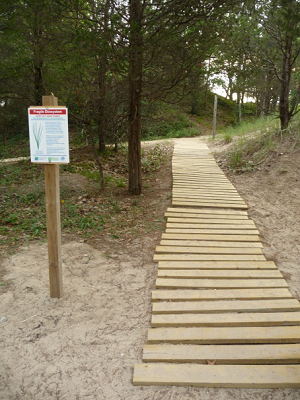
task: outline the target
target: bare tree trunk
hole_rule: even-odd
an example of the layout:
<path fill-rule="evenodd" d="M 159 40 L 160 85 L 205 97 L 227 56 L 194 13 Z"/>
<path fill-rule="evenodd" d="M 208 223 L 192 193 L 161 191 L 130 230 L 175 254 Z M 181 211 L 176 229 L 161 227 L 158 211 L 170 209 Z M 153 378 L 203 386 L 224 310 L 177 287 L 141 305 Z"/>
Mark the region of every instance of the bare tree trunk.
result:
<path fill-rule="evenodd" d="M 41 41 L 42 33 L 42 29 L 40 28 L 37 16 L 35 16 L 34 26 L 33 45 L 33 68 L 34 90 L 34 99 L 35 105 L 40 106 L 42 105 L 42 96 L 45 95 L 45 89 L 43 79 L 43 66 L 42 45 Z"/>
<path fill-rule="evenodd" d="M 140 195 L 142 191 L 141 160 L 141 107 L 142 85 L 142 29 L 141 25 L 142 9 L 140 0 L 129 0 L 130 10 L 130 49 L 129 72 L 129 97 L 130 101 L 129 112 L 129 127 L 128 150 L 129 182 L 129 191 L 131 194 Z"/>
<path fill-rule="evenodd" d="M 99 115 L 98 131 L 99 145 L 99 151 L 104 152 L 106 148 L 105 138 L 106 134 L 106 124 L 105 120 L 106 116 L 105 110 L 106 100 L 106 77 L 108 65 L 107 64 L 107 51 L 104 47 L 100 57 L 98 81 L 99 91 L 98 116 Z M 108 17 L 110 4 L 110 0 L 106 0 L 104 8 L 104 18 L 103 33 L 104 41 L 108 41 Z"/>
<path fill-rule="evenodd" d="M 102 60 L 106 57 L 102 57 L 100 63 L 99 68 L 99 72 L 98 83 L 99 89 L 98 112 L 99 119 L 98 126 L 99 149 L 99 151 L 104 152 L 106 148 L 105 139 L 105 108 L 106 86 L 105 82 L 106 70 L 106 62 Z"/>
<path fill-rule="evenodd" d="M 88 126 L 88 130 L 92 148 L 94 157 L 96 162 L 98 166 L 100 181 L 100 186 L 102 192 L 104 189 L 104 180 L 103 167 L 100 158 L 99 158 L 95 144 L 94 137 L 92 129 L 92 125 L 89 121 Z"/>
<path fill-rule="evenodd" d="M 281 79 L 281 87 L 279 105 L 279 110 L 281 125 L 281 131 L 287 128 L 290 120 L 289 111 L 289 97 L 290 87 L 291 71 L 292 73 L 291 66 L 291 46 L 290 41 L 286 38 L 285 48 L 283 54 L 283 59 Z"/>

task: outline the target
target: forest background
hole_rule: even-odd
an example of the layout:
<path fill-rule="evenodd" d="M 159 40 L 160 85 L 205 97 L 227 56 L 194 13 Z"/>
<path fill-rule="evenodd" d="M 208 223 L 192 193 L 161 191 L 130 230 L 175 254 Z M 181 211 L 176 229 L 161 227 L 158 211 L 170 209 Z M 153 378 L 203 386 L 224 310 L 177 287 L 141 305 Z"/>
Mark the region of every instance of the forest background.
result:
<path fill-rule="evenodd" d="M 153 136 L 166 136 L 177 125 L 180 131 L 191 126 L 177 109 L 201 120 L 206 110 L 211 88 L 215 83 L 224 88 L 227 99 L 243 105 L 246 98 L 254 99 L 255 104 L 243 106 L 243 114 L 270 115 L 280 118 L 281 134 L 285 132 L 298 109 L 300 90 L 299 54 L 300 50 L 300 3 L 296 0 L 205 0 L 201 1 L 187 0 L 144 1 L 140 0 L 119 1 L 115 0 L 14 0 L 1 3 L 0 50 L 0 120 L 3 150 L 9 141 L 24 139 L 28 144 L 27 108 L 32 105 L 42 105 L 42 96 L 52 93 L 59 98 L 60 104 L 69 107 L 71 140 L 95 144 L 101 154 L 105 151 L 107 144 L 114 144 L 116 149 L 121 142 L 128 142 L 128 186 L 130 194 L 142 194 L 142 164 L 141 139 Z M 234 111 L 226 123 L 238 122 L 237 113 L 232 102 L 230 108 Z M 104 185 L 102 161 L 95 153 L 100 173 L 102 189 Z M 186 135 L 194 133 L 187 130 Z"/>

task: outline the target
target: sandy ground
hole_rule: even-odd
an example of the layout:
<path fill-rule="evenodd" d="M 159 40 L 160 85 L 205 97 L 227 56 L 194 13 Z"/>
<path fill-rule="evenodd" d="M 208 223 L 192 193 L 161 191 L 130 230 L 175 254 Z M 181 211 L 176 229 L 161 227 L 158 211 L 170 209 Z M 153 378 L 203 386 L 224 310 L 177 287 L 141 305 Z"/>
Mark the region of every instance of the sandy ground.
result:
<path fill-rule="evenodd" d="M 59 300 L 50 299 L 48 291 L 47 250 L 45 243 L 33 243 L 3 261 L 1 268 L 7 272 L 3 280 L 7 285 L 1 296 L 0 311 L 1 358 L 0 375 L 0 399 L 34 400 L 39 399 L 98 400 L 188 400 L 192 399 L 213 400 L 295 400 L 300 399 L 300 391 L 291 389 L 277 390 L 197 388 L 187 387 L 133 387 L 132 380 L 134 363 L 141 363 L 142 350 L 150 323 L 151 295 L 156 275 L 156 266 L 152 261 L 154 248 L 158 241 L 158 235 L 153 235 L 127 242 L 106 241 L 97 248 L 84 243 L 70 242 L 63 245 L 63 263 L 64 297 Z M 261 231 L 267 257 L 275 259 L 290 285 L 293 295 L 300 297 L 299 241 L 300 221 L 299 210 L 300 154 L 294 154 L 292 159 L 284 155 L 273 162 L 272 167 L 265 166 L 261 171 L 231 177 L 241 194 L 250 206 L 250 213 Z"/>

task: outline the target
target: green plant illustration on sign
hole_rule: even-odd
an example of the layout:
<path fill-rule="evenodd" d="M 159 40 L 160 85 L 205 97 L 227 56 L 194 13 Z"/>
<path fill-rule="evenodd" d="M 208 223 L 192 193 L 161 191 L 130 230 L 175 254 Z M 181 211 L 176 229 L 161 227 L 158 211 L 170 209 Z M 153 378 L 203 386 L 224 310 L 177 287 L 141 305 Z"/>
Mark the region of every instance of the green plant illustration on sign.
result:
<path fill-rule="evenodd" d="M 41 124 L 40 125 L 37 123 L 33 123 L 33 133 L 36 143 L 38 151 L 39 149 L 39 148 L 43 131 L 43 128 Z"/>

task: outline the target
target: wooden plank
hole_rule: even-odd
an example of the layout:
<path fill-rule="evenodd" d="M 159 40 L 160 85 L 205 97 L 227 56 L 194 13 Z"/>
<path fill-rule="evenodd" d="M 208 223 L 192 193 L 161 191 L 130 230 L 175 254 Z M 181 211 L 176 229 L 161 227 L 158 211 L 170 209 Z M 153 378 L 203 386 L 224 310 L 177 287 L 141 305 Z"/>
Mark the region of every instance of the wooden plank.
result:
<path fill-rule="evenodd" d="M 225 255 L 217 254 L 174 254 L 155 254 L 153 258 L 153 262 L 162 261 L 265 261 L 266 259 L 264 255 L 242 255 L 230 254 L 232 255 L 224 254 Z"/>
<path fill-rule="evenodd" d="M 221 215 L 217 214 L 213 214 L 201 213 L 203 214 L 197 213 L 193 213 L 169 212 L 165 212 L 165 217 L 183 218 L 206 219 L 220 219 L 241 220 L 249 220 L 248 216 L 244 215 L 233 215 L 229 214 L 229 215 L 225 214 L 221 214 Z"/>
<path fill-rule="evenodd" d="M 290 311 L 300 311 L 300 302 L 296 299 L 274 299 L 270 300 L 243 300 L 215 301 L 169 302 L 170 301 L 152 303 L 152 314 L 181 314 L 188 313 L 186 314 L 201 313 L 215 313 L 246 312 L 267 312 Z"/>
<path fill-rule="evenodd" d="M 270 288 L 260 289 L 244 289 L 239 289 L 223 290 L 219 289 L 215 290 L 156 290 L 152 291 L 152 302 L 161 301 L 208 301 L 232 299 L 233 300 L 241 300 L 245 299 L 249 300 L 272 299 L 278 299 L 293 298 L 288 289 L 284 288 L 280 288 L 274 289 Z"/>
<path fill-rule="evenodd" d="M 193 224 L 223 224 L 238 225 L 237 227 L 238 229 L 240 225 L 245 226 L 255 226 L 254 222 L 251 220 L 241 220 L 221 219 L 214 219 L 202 218 L 204 219 L 197 218 L 199 219 L 193 218 L 180 218 L 168 217 L 168 222 L 171 223 Z"/>
<path fill-rule="evenodd" d="M 263 270 L 278 269 L 273 261 L 160 261 L 158 264 L 158 269 L 169 269 L 174 270 L 179 269 L 194 270 L 209 270 L 209 269 L 213 270 L 217 269 L 222 270 Z"/>
<path fill-rule="evenodd" d="M 179 234 L 175 233 L 163 233 L 162 235 L 162 239 L 173 240 L 183 239 L 184 240 L 210 241 L 227 241 L 246 242 L 259 242 L 259 236 L 257 235 L 237 235 L 205 234 L 183 233 Z"/>
<path fill-rule="evenodd" d="M 300 325 L 300 312 L 293 312 L 259 313 L 226 313 L 210 314 L 206 313 L 196 314 L 157 314 L 152 315 L 152 319 L 151 326 L 154 327 L 231 327 L 250 326 L 248 327 L 257 326 L 279 326 Z"/>
<path fill-rule="evenodd" d="M 211 229 L 205 228 L 197 229 L 199 228 L 166 228 L 166 233 L 172 233 L 193 234 L 218 234 L 227 235 L 225 234 L 231 235 L 235 234 L 236 235 L 259 235 L 259 231 L 256 229 L 251 230 L 247 229 L 241 230 L 243 229 L 231 229 L 231 230 L 212 227 Z"/>
<path fill-rule="evenodd" d="M 248 213 L 245 211 L 233 210 L 223 209 L 211 210 L 195 208 L 185 208 L 177 207 L 179 208 L 169 207 L 166 212 L 183 213 L 190 213 L 201 214 L 222 215 L 237 215 L 248 216 Z"/>
<path fill-rule="evenodd" d="M 267 344 L 265 345 L 145 345 L 143 349 L 143 362 L 163 362 L 186 363 L 196 363 L 207 364 L 208 360 L 214 360 L 216 365 L 223 364 L 296 364 L 300 363 L 300 344 Z"/>
<path fill-rule="evenodd" d="M 169 269 L 158 269 L 158 278 L 165 278 L 188 279 L 279 279 L 284 278 L 279 270 L 181 270 L 177 269 L 173 270 Z"/>
<path fill-rule="evenodd" d="M 288 285 L 284 279 L 218 279 L 182 279 L 156 278 L 156 288 L 187 288 L 218 289 L 216 288 L 223 289 L 256 288 L 287 288 Z"/>
<path fill-rule="evenodd" d="M 236 208 L 237 209 L 248 209 L 248 207 L 245 203 L 245 205 L 237 205 L 230 203 L 220 203 L 212 202 L 210 203 L 200 202 L 193 201 L 195 202 L 189 202 L 179 201 L 173 200 L 172 203 L 174 205 L 181 206 L 179 205 L 187 206 L 187 205 L 203 207 L 210 207 L 217 208 L 215 207 L 225 208 L 227 207 L 232 209 Z"/>
<path fill-rule="evenodd" d="M 238 195 L 226 192 L 217 192 L 211 191 L 199 192 L 195 190 L 173 190 L 171 195 L 175 198 L 182 198 L 203 199 L 221 199 L 227 201 L 243 201 L 243 199 Z"/>
<path fill-rule="evenodd" d="M 161 385 L 184 386 L 207 387 L 240 388 L 300 388 L 300 366 L 296 365 L 287 365 L 283 366 L 277 365 L 268 366 L 256 365 L 203 365 L 187 364 L 183 365 L 169 364 L 151 364 L 136 364 L 134 370 L 133 385 Z"/>
<path fill-rule="evenodd" d="M 242 242 L 242 243 L 238 241 L 218 241 L 196 240 L 166 240 L 162 239 L 160 243 L 161 246 L 165 246 L 196 247 L 229 247 L 234 248 L 232 247 L 255 248 L 261 248 L 264 246 L 259 242 Z"/>
<path fill-rule="evenodd" d="M 242 255 L 249 254 L 253 255 L 259 254 L 263 254 L 262 249 L 258 248 L 253 248 L 241 247 L 239 248 L 235 247 L 229 248 L 231 247 L 193 247 L 183 246 L 185 247 L 179 246 L 156 246 L 156 253 L 171 253 L 176 254 L 174 253 L 193 254 L 244 254 Z"/>
<path fill-rule="evenodd" d="M 209 224 L 208 222 L 198 223 L 171 222 L 167 222 L 166 227 L 169 228 L 177 228 L 184 229 L 182 228 L 193 229 L 207 229 L 232 230 L 236 229 L 243 230 L 241 229 L 250 230 L 252 229 L 257 230 L 256 226 L 253 223 L 252 225 L 248 224 L 231 225 L 230 223 L 219 223 Z"/>
<path fill-rule="evenodd" d="M 242 206 L 246 203 L 242 200 L 223 199 L 219 199 L 212 196 L 210 198 L 206 198 L 198 196 L 197 195 L 194 199 L 192 196 L 186 196 L 183 198 L 178 197 L 180 196 L 173 196 L 172 199 L 173 205 L 175 202 L 179 202 L 183 201 L 187 204 L 188 203 L 194 204 L 192 203 L 198 203 L 210 205 L 211 203 L 218 204 L 224 204 L 228 206 L 229 205 Z"/>
<path fill-rule="evenodd" d="M 223 190 L 218 190 L 204 189 L 202 190 L 190 188 L 173 188 L 172 191 L 172 196 L 175 197 L 181 197 L 190 196 L 198 198 L 208 198 L 212 197 L 229 199 L 242 201 L 243 200 L 238 194 L 231 191 Z"/>
<path fill-rule="evenodd" d="M 197 344 L 235 344 L 240 343 L 244 344 L 251 343 L 300 343 L 300 326 L 275 326 L 273 327 L 212 327 L 190 328 L 152 328 L 148 330 L 148 343 Z"/>

